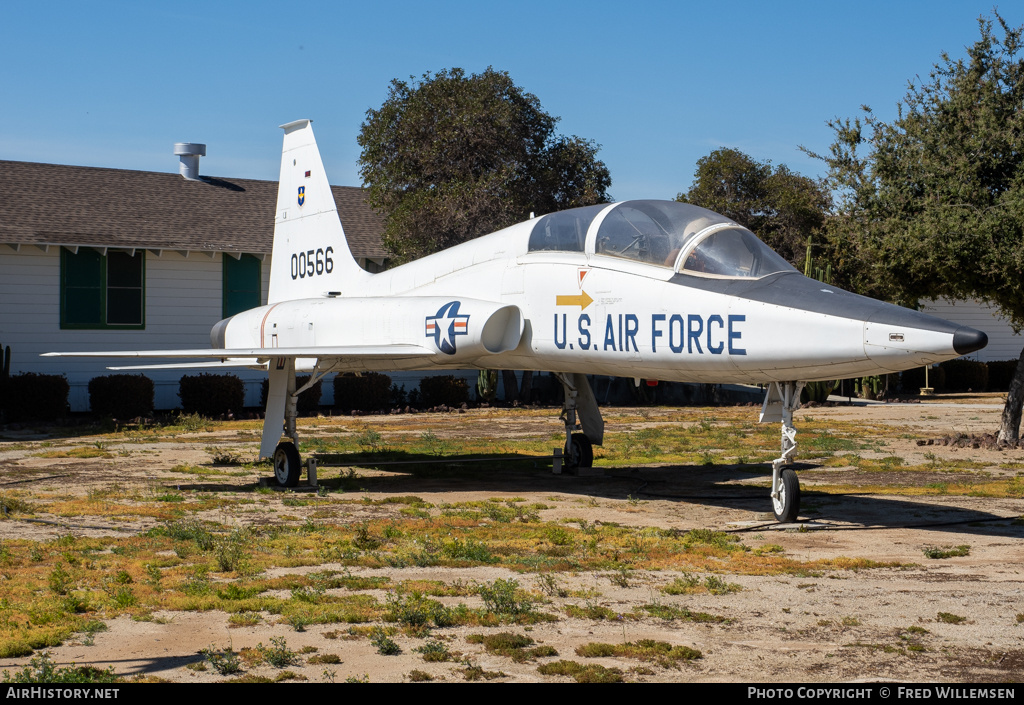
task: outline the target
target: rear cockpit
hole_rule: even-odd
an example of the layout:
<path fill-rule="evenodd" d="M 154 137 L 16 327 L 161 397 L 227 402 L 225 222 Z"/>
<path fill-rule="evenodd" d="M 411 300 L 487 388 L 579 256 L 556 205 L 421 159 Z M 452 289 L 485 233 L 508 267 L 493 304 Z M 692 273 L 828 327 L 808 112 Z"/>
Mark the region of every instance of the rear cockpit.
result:
<path fill-rule="evenodd" d="M 670 201 L 637 200 L 611 204 L 596 205 L 550 214 L 539 218 L 531 230 L 528 252 L 566 252 L 585 253 L 596 264 L 605 257 L 634 261 L 685 274 L 701 276 L 735 278 L 759 278 L 773 273 L 797 271 L 750 232 L 725 217 L 694 205 Z"/>

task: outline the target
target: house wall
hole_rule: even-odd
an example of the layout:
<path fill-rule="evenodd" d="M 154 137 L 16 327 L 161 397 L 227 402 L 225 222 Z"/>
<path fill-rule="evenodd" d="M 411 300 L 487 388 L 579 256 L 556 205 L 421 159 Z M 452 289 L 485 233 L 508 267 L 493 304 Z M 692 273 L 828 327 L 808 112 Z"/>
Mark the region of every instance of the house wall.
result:
<path fill-rule="evenodd" d="M 33 372 L 47 374 L 65 374 L 70 384 L 69 402 L 73 411 L 88 411 L 88 382 L 93 377 L 113 373 L 105 368 L 116 361 L 99 358 L 41 358 L 40 353 L 53 351 L 136 350 L 210 347 L 210 329 L 222 316 L 222 254 L 191 253 L 187 258 L 178 252 L 146 253 L 145 297 L 145 329 L 132 331 L 98 330 L 61 330 L 60 325 L 60 247 L 50 247 L 46 252 L 34 246 L 23 246 L 17 251 L 5 246 L 0 254 L 0 344 L 12 348 L 11 373 Z M 187 370 L 148 370 L 143 373 L 155 381 L 155 404 L 158 409 L 179 408 L 178 381 Z M 229 371 L 242 378 L 246 386 L 246 405 L 258 406 L 264 372 L 235 367 Z M 262 264 L 262 301 L 266 303 L 270 266 L 269 256 Z M 137 360 L 122 364 L 176 361 Z"/>
<path fill-rule="evenodd" d="M 963 357 L 984 362 L 1015 359 L 1019 358 L 1024 347 L 1024 335 L 1014 332 L 1007 319 L 1000 314 L 997 308 L 979 301 L 952 301 L 945 298 L 921 303 L 921 310 L 932 315 L 985 332 L 989 337 L 988 345 L 982 349 Z"/>

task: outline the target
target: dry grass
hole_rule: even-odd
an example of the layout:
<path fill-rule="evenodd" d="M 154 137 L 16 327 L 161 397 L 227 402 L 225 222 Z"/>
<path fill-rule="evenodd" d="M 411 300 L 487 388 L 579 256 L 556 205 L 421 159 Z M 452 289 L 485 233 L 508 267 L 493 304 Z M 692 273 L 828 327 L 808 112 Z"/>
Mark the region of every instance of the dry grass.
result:
<path fill-rule="evenodd" d="M 628 584 L 637 575 L 669 571 L 684 578 L 656 580 L 669 595 L 727 595 L 740 589 L 728 576 L 812 576 L 901 566 L 855 556 L 816 560 L 787 555 L 777 546 L 754 549 L 735 535 L 703 530 L 685 532 L 563 518 L 580 497 L 554 494 L 544 504 L 510 496 L 434 505 L 415 495 L 380 492 L 362 496 L 338 493 L 358 491 L 362 480 L 352 468 L 320 472 L 330 496 L 197 489 L 187 484 L 267 473 L 258 467 L 216 467 L 211 462 L 160 467 L 170 483 L 128 488 L 113 484 L 80 497 L 34 489 L 3 493 L 1 521 L 36 514 L 117 521 L 146 520 L 157 527 L 145 533 L 114 538 L 61 538 L 54 541 L 8 540 L 0 543 L 0 565 L 4 586 L 0 619 L 0 657 L 20 656 L 88 633 L 89 626 L 124 615 L 151 620 L 153 612 L 223 610 L 232 626 L 248 626 L 265 621 L 301 629 L 310 624 L 333 624 L 357 639 L 370 633 L 346 632 L 348 625 L 395 625 L 417 633 L 454 624 L 492 627 L 570 616 L 598 620 L 624 616 L 609 607 L 557 588 L 558 576 L 587 574 L 620 576 Z M 824 468 L 852 468 L 870 474 L 870 480 L 805 484 L 806 496 L 834 494 L 1024 496 L 1024 477 L 989 477 L 989 469 L 1012 473 L 1021 465 L 993 468 L 980 461 L 901 457 L 887 448 L 905 435 L 905 429 L 853 422 L 806 419 L 800 424 L 801 460 L 817 460 Z M 596 451 L 596 464 L 614 467 L 654 462 L 688 466 L 729 465 L 741 475 L 745 466 L 771 458 L 778 443 L 777 427 L 752 424 L 750 409 L 715 408 L 613 413 L 605 447 Z M 437 458 L 438 417 L 302 420 L 303 453 L 343 456 L 354 466 L 374 460 Z M 443 417 L 445 440 L 461 455 L 545 455 L 562 440 L 551 428 L 551 410 L 485 410 Z M 238 444 L 237 434 L 257 430 L 254 422 L 205 422 L 198 431 L 175 426 L 102 434 L 94 444 L 48 450 L 41 441 L 5 445 L 30 457 L 88 459 L 112 468 L 110 447 L 175 439 Z M 485 566 L 550 578 L 547 590 L 519 588 L 518 598 L 534 605 L 521 615 L 502 614 L 466 604 L 480 598 L 481 586 L 457 577 L 459 569 Z M 617 645 L 590 644 L 580 656 L 594 656 L 607 646 L 611 656 L 651 661 L 668 668 L 701 654 L 659 641 Z M 387 578 L 355 575 L 347 569 L 421 567 L 450 568 L 454 579 L 392 581 Z M 504 641 L 480 637 L 489 650 L 515 659 L 551 656 L 525 636 L 502 632 Z M 714 625 L 726 618 L 654 603 L 625 613 L 626 618 L 700 619 Z M 620 679 L 620 671 L 559 661 L 541 671 L 586 680 Z M 509 419 L 530 421 L 513 436 L 486 437 L 480 430 Z M 256 508 L 275 520 L 239 535 L 236 528 Z M 368 453 L 363 438 L 369 429 L 380 435 L 379 452 Z M 626 500 L 604 497 L 599 504 L 643 511 Z M 547 610 L 543 602 L 566 597 L 575 601 Z M 936 472 L 955 473 L 956 481 L 933 482 Z M 467 666 L 466 678 L 489 677 Z M 422 608 L 429 616 L 417 624 L 414 610 Z M 410 473 L 462 472 L 413 468 Z M 341 570 L 307 570 L 328 563 Z M 546 584 L 528 577 L 521 585 Z"/>

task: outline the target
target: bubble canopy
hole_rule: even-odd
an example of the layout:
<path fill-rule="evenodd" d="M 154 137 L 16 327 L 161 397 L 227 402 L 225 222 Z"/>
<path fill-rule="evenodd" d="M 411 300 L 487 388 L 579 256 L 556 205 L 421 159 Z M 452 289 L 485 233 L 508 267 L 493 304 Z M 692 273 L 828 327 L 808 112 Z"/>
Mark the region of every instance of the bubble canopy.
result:
<path fill-rule="evenodd" d="M 751 233 L 726 217 L 694 205 L 672 201 L 634 200 L 610 205 L 604 204 L 568 210 L 540 217 L 531 232 L 528 248 L 530 252 L 553 251 L 586 253 L 629 260 L 671 269 L 677 272 L 701 276 L 736 278 L 759 278 L 773 273 L 796 271 L 790 264 Z M 594 228 L 592 251 L 587 247 L 588 235 Z"/>

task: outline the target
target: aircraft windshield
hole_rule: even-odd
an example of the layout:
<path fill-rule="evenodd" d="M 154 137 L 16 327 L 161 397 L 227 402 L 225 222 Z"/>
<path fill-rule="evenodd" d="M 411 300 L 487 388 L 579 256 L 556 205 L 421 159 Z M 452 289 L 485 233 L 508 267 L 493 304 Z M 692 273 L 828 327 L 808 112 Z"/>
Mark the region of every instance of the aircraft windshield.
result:
<path fill-rule="evenodd" d="M 778 272 L 796 271 L 787 261 L 768 247 L 747 230 L 737 227 L 728 227 L 711 232 L 702 238 L 688 255 L 682 266 L 683 273 L 705 274 L 729 277 L 750 277 L 755 278 Z"/>
<path fill-rule="evenodd" d="M 528 251 L 558 251 L 583 252 L 588 228 L 593 220 L 608 204 L 598 205 L 572 209 L 542 216 L 531 232 Z"/>

